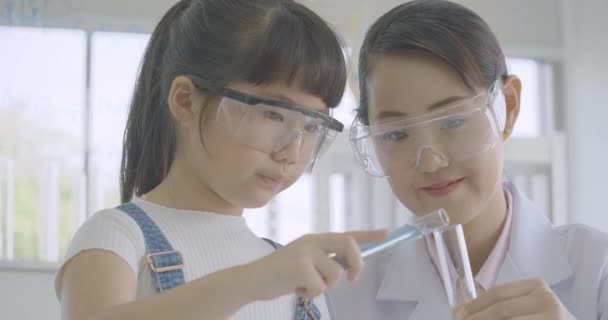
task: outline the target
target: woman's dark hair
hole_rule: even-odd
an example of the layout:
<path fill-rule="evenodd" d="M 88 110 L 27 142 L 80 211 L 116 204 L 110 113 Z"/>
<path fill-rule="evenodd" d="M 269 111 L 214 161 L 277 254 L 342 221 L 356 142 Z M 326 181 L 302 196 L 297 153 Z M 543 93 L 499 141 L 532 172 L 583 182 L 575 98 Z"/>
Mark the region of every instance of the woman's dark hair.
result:
<path fill-rule="evenodd" d="M 444 0 L 415 0 L 395 7 L 377 20 L 367 32 L 360 51 L 359 70 L 360 102 L 358 114 L 361 121 L 368 124 L 368 102 L 367 81 L 373 70 L 375 59 L 385 55 L 412 53 L 424 54 L 438 59 L 450 66 L 459 74 L 466 85 L 472 89 L 478 87 L 489 88 L 496 80 L 507 76 L 507 71 L 505 57 L 495 36 L 484 20 L 474 12 L 464 6 Z"/>
<path fill-rule="evenodd" d="M 342 42 L 330 26 L 315 13 L 293 0 L 182 0 L 173 6 L 163 17 L 153 32 L 143 58 L 130 107 L 124 138 L 120 180 L 122 202 L 128 202 L 133 195 L 141 196 L 156 187 L 166 176 L 174 158 L 176 147 L 176 128 L 167 105 L 168 96 L 172 82 L 179 75 L 189 75 L 204 79 L 219 88 L 233 81 L 245 81 L 259 86 L 284 80 L 288 85 L 296 83 L 303 90 L 322 99 L 331 109 L 340 102 L 345 88 L 347 72 Z"/>

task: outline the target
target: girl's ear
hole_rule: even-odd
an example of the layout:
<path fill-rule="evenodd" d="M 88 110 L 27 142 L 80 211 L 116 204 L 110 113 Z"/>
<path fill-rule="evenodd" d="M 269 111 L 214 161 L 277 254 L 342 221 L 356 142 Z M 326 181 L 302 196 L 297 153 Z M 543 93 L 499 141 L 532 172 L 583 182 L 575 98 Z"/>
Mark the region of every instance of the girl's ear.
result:
<path fill-rule="evenodd" d="M 506 115 L 505 128 L 503 132 L 503 140 L 508 139 L 511 135 L 519 114 L 520 108 L 521 86 L 521 82 L 517 76 L 513 76 L 513 75 L 506 78 L 503 82 L 503 88 L 504 96 L 506 104 Z"/>
<path fill-rule="evenodd" d="M 172 82 L 168 97 L 168 105 L 171 113 L 178 127 L 190 128 L 196 124 L 198 118 L 196 117 L 202 104 L 202 95 L 188 77 L 182 76 L 178 76 Z"/>

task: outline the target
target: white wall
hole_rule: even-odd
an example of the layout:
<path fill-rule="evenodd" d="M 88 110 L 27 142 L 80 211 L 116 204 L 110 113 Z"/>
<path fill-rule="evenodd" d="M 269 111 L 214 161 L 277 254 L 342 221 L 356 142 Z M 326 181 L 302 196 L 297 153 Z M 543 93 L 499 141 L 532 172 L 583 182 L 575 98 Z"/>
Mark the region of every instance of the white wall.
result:
<path fill-rule="evenodd" d="M 566 95 L 566 124 L 569 140 L 570 172 L 570 198 L 571 220 L 585 223 L 608 232 L 608 210 L 605 201 L 608 191 L 608 133 L 605 128 L 608 117 L 608 98 L 605 91 L 608 86 L 608 37 L 606 33 L 608 26 L 606 18 L 608 11 L 608 0 L 585 0 L 583 1 L 566 1 L 565 11 L 568 18 L 564 21 L 568 28 L 566 35 L 565 83 Z"/>
<path fill-rule="evenodd" d="M 54 286 L 54 272 L 47 270 L 18 271 L 9 269 L 0 264 L 0 319 L 13 320 L 60 320 L 60 314 L 59 306 L 55 299 Z"/>
<path fill-rule="evenodd" d="M 477 11 L 488 23 L 496 34 L 507 53 L 512 56 L 541 57 L 551 57 L 552 60 L 561 55 L 563 43 L 561 20 L 561 8 L 558 0 L 511 0 L 507 1 L 491 0 L 453 0 Z M 344 35 L 352 53 L 351 63 L 353 79 L 356 79 L 356 67 L 359 48 L 361 44 L 366 30 L 375 20 L 390 9 L 405 1 L 397 0 L 301 0 L 330 22 Z M 356 85 L 352 91 L 357 92 Z"/>
<path fill-rule="evenodd" d="M 88 0 L 0 0 L 0 24 L 36 26 L 44 25 L 53 27 L 116 30 L 138 32 L 150 32 L 162 15 L 175 0 L 106 0 L 102 1 Z M 454 0 L 478 11 L 489 23 L 509 52 L 528 56 L 551 55 L 561 51 L 562 41 L 561 12 L 558 0 L 513 0 L 507 1 L 489 0 Z M 351 49 L 353 66 L 357 63 L 358 49 L 368 26 L 382 14 L 403 1 L 397 0 L 300 0 L 333 24 L 344 36 Z"/>

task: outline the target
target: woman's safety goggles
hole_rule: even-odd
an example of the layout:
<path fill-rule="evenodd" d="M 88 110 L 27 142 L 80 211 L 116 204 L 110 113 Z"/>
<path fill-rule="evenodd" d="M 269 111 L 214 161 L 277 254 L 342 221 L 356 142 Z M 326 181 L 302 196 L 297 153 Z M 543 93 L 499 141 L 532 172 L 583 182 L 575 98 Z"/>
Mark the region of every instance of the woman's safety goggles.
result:
<path fill-rule="evenodd" d="M 420 116 L 396 121 L 384 122 L 380 119 L 374 120 L 368 125 L 363 124 L 360 118 L 356 118 L 351 128 L 350 139 L 352 147 L 360 163 L 369 174 L 381 177 L 387 177 L 424 170 L 423 166 L 435 166 L 444 167 L 454 162 L 467 160 L 495 146 L 503 130 L 506 116 L 505 101 L 502 95 L 496 99 L 501 92 L 495 84 L 489 91 L 465 100 L 457 101 L 444 106 L 439 110 Z"/>

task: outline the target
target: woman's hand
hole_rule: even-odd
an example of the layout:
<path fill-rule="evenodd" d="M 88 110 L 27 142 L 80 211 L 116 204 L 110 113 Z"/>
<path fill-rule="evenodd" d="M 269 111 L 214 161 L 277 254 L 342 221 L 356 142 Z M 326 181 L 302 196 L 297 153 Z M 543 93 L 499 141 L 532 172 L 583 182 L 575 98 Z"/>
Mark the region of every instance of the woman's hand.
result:
<path fill-rule="evenodd" d="M 483 293 L 476 299 L 466 304 L 456 307 L 454 311 L 455 319 L 462 320 L 498 320 L 502 319 L 525 320 L 576 320 L 562 304 L 558 298 L 545 282 L 539 279 L 526 280 L 494 288 Z"/>

